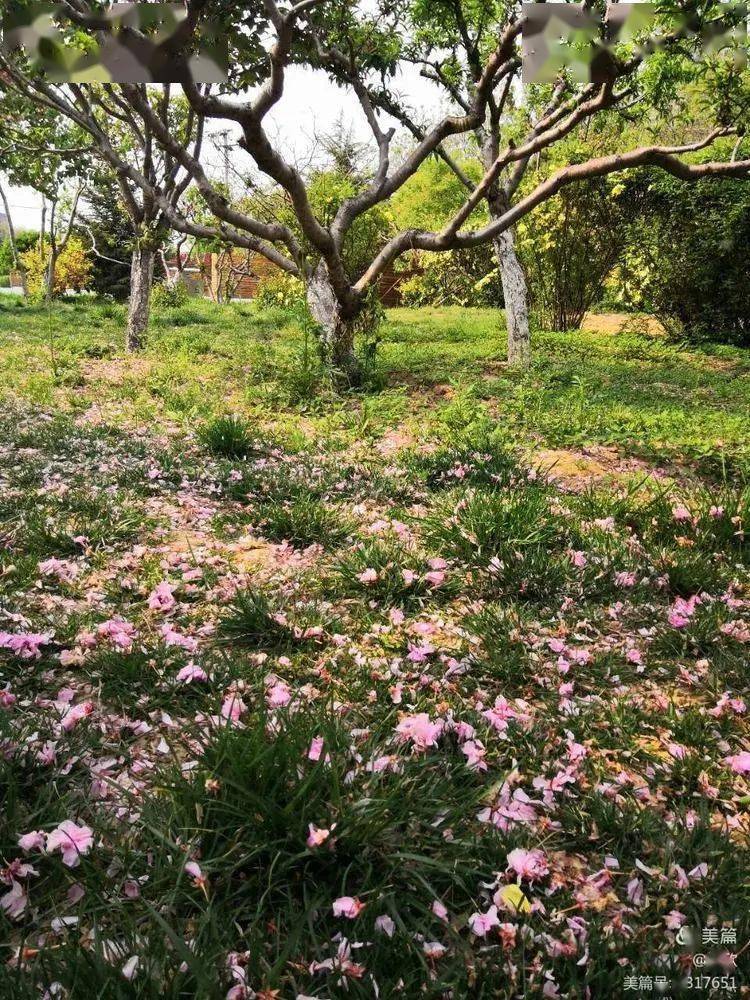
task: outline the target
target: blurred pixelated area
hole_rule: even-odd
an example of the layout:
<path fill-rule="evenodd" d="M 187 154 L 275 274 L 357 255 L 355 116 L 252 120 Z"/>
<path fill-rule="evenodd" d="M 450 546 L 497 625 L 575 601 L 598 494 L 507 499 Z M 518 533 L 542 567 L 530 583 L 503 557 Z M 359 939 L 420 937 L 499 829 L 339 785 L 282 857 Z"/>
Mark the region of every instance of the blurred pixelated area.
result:
<path fill-rule="evenodd" d="M 95 39 L 80 32 L 62 4 L 45 2 L 14 4 L 4 15 L 2 45 L 7 50 L 23 49 L 34 70 L 43 74 L 53 83 L 178 83 L 190 78 L 196 85 L 226 82 L 228 66 L 228 49 L 226 38 L 210 23 L 202 22 L 197 28 L 188 22 L 185 6 L 177 3 L 114 3 L 106 11 L 91 14 L 86 25 L 97 29 Z"/>

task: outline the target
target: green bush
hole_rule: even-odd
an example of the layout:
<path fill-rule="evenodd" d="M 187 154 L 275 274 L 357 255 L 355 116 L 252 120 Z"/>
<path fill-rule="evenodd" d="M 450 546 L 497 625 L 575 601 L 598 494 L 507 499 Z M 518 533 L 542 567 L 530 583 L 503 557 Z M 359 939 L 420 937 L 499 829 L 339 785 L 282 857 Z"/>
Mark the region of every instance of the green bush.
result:
<path fill-rule="evenodd" d="M 708 180 L 687 184 L 654 172 L 641 175 L 646 209 L 635 240 L 627 252 L 623 264 L 621 282 L 635 307 L 658 315 L 671 335 L 698 340 L 714 340 L 750 347 L 750 298 L 748 292 L 750 249 L 750 191 L 742 183 Z"/>
<path fill-rule="evenodd" d="M 0 275 L 0 288 L 10 288 L 10 275 Z"/>
<path fill-rule="evenodd" d="M 189 294 L 186 285 L 180 281 L 172 283 L 161 282 L 154 285 L 152 293 L 152 305 L 156 308 L 177 308 L 186 304 L 189 298 Z"/>
<path fill-rule="evenodd" d="M 405 306 L 441 306 L 458 305 L 466 307 L 499 307 L 503 305 L 502 287 L 497 262 L 491 245 L 469 250 L 455 250 L 440 254 L 420 253 L 417 258 L 419 270 L 402 282 L 399 289 Z"/>

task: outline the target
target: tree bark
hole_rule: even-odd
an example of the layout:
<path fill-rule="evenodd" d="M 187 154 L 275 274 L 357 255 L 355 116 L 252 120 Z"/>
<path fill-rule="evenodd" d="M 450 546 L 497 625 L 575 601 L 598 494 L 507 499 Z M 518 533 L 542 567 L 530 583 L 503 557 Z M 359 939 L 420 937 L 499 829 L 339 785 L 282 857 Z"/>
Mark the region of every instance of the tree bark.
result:
<path fill-rule="evenodd" d="M 135 352 L 143 348 L 150 314 L 150 304 L 153 281 L 155 253 L 153 250 L 137 247 L 132 252 L 131 275 L 131 283 L 126 336 L 126 348 L 128 352 Z"/>
<path fill-rule="evenodd" d="M 4 207 L 8 228 L 8 236 L 15 270 L 19 273 L 21 279 L 22 291 L 25 298 L 28 294 L 26 276 L 26 269 L 18 249 L 15 230 L 11 215 L 10 208 L 5 191 L 0 183 L 0 199 Z"/>
<path fill-rule="evenodd" d="M 307 299 L 309 310 L 319 329 L 319 342 L 324 361 L 331 368 L 334 378 L 342 387 L 356 386 L 361 380 L 361 368 L 354 349 L 355 317 L 345 315 L 332 287 L 325 263 L 321 262 L 307 283 Z"/>
<path fill-rule="evenodd" d="M 508 229 L 497 237 L 494 243 L 501 275 L 505 307 L 508 342 L 508 365 L 526 370 L 531 362 L 531 353 L 527 287 L 524 272 L 516 253 L 514 236 L 512 229 Z"/>

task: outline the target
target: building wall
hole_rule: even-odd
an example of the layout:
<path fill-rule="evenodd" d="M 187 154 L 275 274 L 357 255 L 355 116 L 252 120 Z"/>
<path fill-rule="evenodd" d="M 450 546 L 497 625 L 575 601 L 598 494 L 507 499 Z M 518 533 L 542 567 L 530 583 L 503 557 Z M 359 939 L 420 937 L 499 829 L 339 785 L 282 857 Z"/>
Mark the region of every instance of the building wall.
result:
<path fill-rule="evenodd" d="M 259 254 L 251 254 L 248 266 L 248 273 L 239 278 L 234 296 L 241 299 L 251 299 L 255 297 L 259 286 L 263 281 L 280 273 L 278 267 Z M 402 304 L 399 288 L 404 279 L 414 273 L 412 268 L 398 274 L 390 265 L 379 279 L 378 288 L 381 301 L 385 307 L 394 307 Z M 210 286 L 215 292 L 219 279 L 218 255 L 212 253 L 210 267 Z M 232 256 L 238 265 L 245 261 L 245 256 L 240 250 Z"/>

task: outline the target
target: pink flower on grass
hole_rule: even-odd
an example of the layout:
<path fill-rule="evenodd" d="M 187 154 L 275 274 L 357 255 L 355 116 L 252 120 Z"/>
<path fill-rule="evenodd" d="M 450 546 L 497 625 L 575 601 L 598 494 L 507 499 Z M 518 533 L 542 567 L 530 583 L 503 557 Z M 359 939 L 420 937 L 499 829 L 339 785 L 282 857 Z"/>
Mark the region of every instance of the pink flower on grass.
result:
<path fill-rule="evenodd" d="M 443 730 L 443 720 L 433 722 L 425 712 L 404 717 L 395 729 L 401 743 L 411 741 L 415 750 L 422 751 L 436 745 L 437 741 Z"/>
<path fill-rule="evenodd" d="M 18 919 L 23 915 L 28 903 L 28 898 L 24 889 L 21 884 L 13 879 L 10 891 L 4 894 L 0 899 L 0 907 L 5 913 L 8 918 L 14 920 Z"/>
<path fill-rule="evenodd" d="M 49 643 L 52 637 L 52 633 L 35 633 L 15 634 L 7 632 L 0 632 L 0 648 L 6 648 L 23 660 L 38 659 L 42 656 L 40 647 Z"/>
<path fill-rule="evenodd" d="M 46 851 L 51 854 L 57 850 L 61 851 L 63 864 L 69 867 L 76 867 L 80 862 L 80 857 L 88 853 L 93 845 L 93 832 L 87 825 L 80 825 L 70 820 L 65 820 L 53 831 L 47 835 Z"/>
<path fill-rule="evenodd" d="M 389 938 L 393 937 L 395 930 L 395 923 L 389 915 L 384 914 L 377 917 L 374 925 L 377 932 L 386 934 Z"/>
<path fill-rule="evenodd" d="M 291 691 L 287 683 L 282 680 L 277 680 L 268 687 L 266 694 L 266 703 L 269 708 L 280 708 L 288 705 L 291 700 Z"/>
<path fill-rule="evenodd" d="M 191 661 L 185 666 L 181 668 L 177 675 L 176 680 L 181 683 L 204 682 L 208 681 L 208 676 L 204 670 Z"/>
<path fill-rule="evenodd" d="M 173 610 L 177 603 L 174 597 L 174 587 L 165 581 L 161 581 L 154 589 L 149 596 L 148 601 L 148 607 L 153 610 L 157 610 L 165 613 Z"/>
<path fill-rule="evenodd" d="M 500 922 L 498 916 L 497 906 L 492 905 L 486 913 L 475 912 L 470 917 L 468 923 L 473 934 L 478 937 L 485 937 L 490 930 L 499 926 Z"/>
<path fill-rule="evenodd" d="M 247 711 L 247 706 L 239 695 L 235 693 L 230 693 L 224 698 L 221 709 L 221 716 L 231 722 L 238 722 L 243 714 Z"/>
<path fill-rule="evenodd" d="M 737 773 L 742 775 L 746 774 L 750 774 L 750 751 L 741 751 L 738 754 L 725 758 L 725 762 Z"/>
<path fill-rule="evenodd" d="M 440 570 L 433 570 L 426 573 L 424 577 L 425 581 L 433 588 L 437 588 L 443 584 L 446 575 L 444 571 Z"/>
<path fill-rule="evenodd" d="M 94 709 L 93 702 L 87 701 L 75 705 L 66 707 L 62 716 L 60 724 L 62 729 L 67 732 L 71 731 L 80 721 L 93 713 Z"/>
<path fill-rule="evenodd" d="M 514 870 L 521 879 L 525 878 L 531 881 L 543 877 L 549 873 L 549 868 L 544 853 L 539 849 L 528 850 L 517 848 L 507 854 L 508 868 Z"/>
<path fill-rule="evenodd" d="M 576 550 L 578 551 L 572 551 L 570 555 L 571 561 L 574 566 L 578 568 L 582 568 L 586 566 L 588 561 L 585 552 Z"/>
<path fill-rule="evenodd" d="M 308 826 L 309 831 L 306 843 L 309 848 L 315 848 L 320 846 L 329 840 L 331 834 L 336 825 L 335 823 L 330 829 L 324 828 L 319 828 L 311 823 Z"/>
<path fill-rule="evenodd" d="M 336 899 L 333 903 L 332 909 L 334 917 L 345 917 L 349 919 L 355 919 L 364 908 L 365 904 L 355 897 L 346 896 Z"/>
<path fill-rule="evenodd" d="M 487 764 L 485 760 L 486 753 L 486 749 L 480 741 L 470 741 L 465 742 L 461 749 L 467 758 L 466 764 L 471 770 L 480 771 L 487 771 Z"/>
<path fill-rule="evenodd" d="M 321 758 L 324 746 L 324 738 L 320 736 L 317 736 L 312 739 L 307 755 L 309 760 L 317 762 Z"/>
<path fill-rule="evenodd" d="M 378 573 L 374 568 L 368 567 L 356 577 L 358 580 L 366 585 L 374 584 L 378 579 Z"/>
<path fill-rule="evenodd" d="M 22 850 L 26 852 L 34 850 L 43 850 L 45 842 L 45 835 L 40 831 L 33 831 L 18 838 L 18 845 Z"/>
<path fill-rule="evenodd" d="M 697 606 L 700 602 L 700 598 L 695 594 L 687 600 L 678 597 L 670 609 L 668 616 L 669 624 L 676 628 L 682 628 L 686 626 L 694 614 Z"/>

